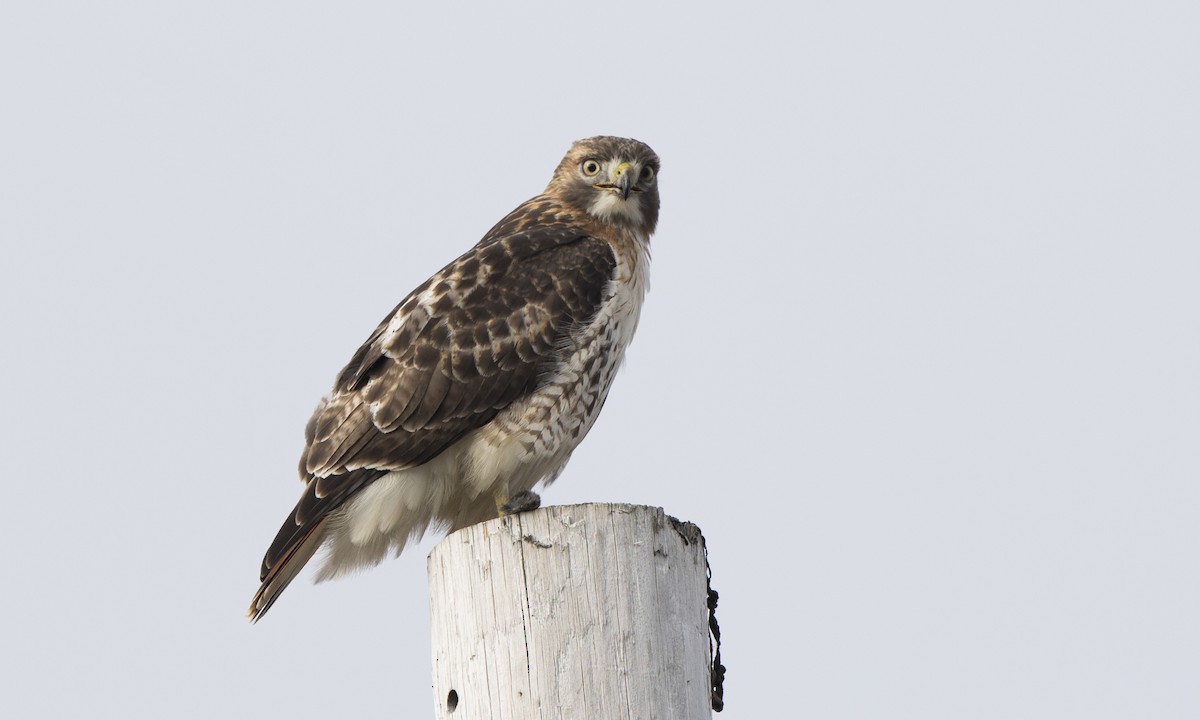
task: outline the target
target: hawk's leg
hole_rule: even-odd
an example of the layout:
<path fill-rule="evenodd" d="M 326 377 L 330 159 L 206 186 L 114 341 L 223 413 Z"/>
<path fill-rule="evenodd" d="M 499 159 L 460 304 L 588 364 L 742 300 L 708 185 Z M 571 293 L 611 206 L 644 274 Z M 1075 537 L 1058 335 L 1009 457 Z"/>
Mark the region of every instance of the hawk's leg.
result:
<path fill-rule="evenodd" d="M 511 515 L 534 510 L 540 507 L 541 499 L 539 495 L 531 491 L 523 491 L 507 499 L 502 505 L 497 497 L 497 505 L 501 514 L 506 515 Z"/>

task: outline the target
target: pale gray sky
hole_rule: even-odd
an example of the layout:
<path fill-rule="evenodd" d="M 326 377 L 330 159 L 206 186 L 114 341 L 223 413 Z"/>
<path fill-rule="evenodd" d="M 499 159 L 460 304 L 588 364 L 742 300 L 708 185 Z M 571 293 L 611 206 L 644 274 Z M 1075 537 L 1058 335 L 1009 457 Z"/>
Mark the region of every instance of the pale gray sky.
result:
<path fill-rule="evenodd" d="M 262 554 L 301 489 L 294 473 L 305 420 L 350 354 L 398 299 L 544 185 L 571 140 L 600 133 L 637 136 L 661 155 L 663 210 L 643 323 L 601 419 L 545 502 L 622 501 L 658 505 L 701 526 L 709 539 L 729 670 L 725 718 L 1194 718 L 1200 714 L 1200 213 L 1200 6 L 1194 2 L 836 3 L 623 3 L 482 6 L 454 3 L 9 3 L 0 14 L 0 206 L 5 472 L 0 714 L 19 718 L 423 717 L 431 711 L 425 556 L 435 539 L 363 576 L 317 587 L 297 582 L 258 627 L 243 621 Z"/>

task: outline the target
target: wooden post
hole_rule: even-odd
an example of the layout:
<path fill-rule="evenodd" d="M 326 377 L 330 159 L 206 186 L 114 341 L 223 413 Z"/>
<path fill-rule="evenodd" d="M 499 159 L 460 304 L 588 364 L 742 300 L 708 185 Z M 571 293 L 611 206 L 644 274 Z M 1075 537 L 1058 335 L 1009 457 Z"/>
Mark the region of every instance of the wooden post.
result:
<path fill-rule="evenodd" d="M 626 720 L 710 720 L 712 698 L 706 561 L 697 527 L 665 516 L 663 509 L 615 503 L 548 507 L 475 525 L 451 534 L 433 549 L 428 564 L 432 622 L 434 717 L 444 720 Z"/>

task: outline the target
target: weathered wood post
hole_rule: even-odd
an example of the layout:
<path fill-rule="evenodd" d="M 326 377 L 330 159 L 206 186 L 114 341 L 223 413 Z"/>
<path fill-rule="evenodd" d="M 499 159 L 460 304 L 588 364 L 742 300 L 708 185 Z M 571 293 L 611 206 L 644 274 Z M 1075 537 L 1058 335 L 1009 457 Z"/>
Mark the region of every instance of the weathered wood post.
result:
<path fill-rule="evenodd" d="M 706 559 L 697 527 L 665 516 L 663 509 L 614 503 L 549 507 L 476 525 L 451 534 L 432 550 L 428 566 L 431 604 L 435 717 L 445 720 L 565 720 L 575 718 L 591 720 L 706 720 L 713 716 Z"/>

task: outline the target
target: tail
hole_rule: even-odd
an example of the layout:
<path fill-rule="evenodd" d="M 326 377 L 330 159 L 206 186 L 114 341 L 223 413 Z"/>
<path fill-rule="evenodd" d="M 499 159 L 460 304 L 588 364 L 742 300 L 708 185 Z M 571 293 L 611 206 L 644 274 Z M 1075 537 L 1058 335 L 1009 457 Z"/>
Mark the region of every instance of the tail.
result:
<path fill-rule="evenodd" d="M 251 622 L 255 622 L 262 617 L 320 547 L 327 536 L 329 519 L 341 505 L 370 482 L 385 474 L 385 470 L 361 469 L 339 475 L 310 479 L 293 513 L 283 524 L 265 555 L 260 572 L 261 585 L 250 605 L 247 615 Z"/>
<path fill-rule="evenodd" d="M 247 616 L 251 623 L 256 623 L 272 606 L 280 595 L 295 578 L 321 545 L 325 536 L 326 517 L 320 520 L 296 535 L 296 525 L 289 519 L 279 531 L 275 541 L 272 545 L 272 551 L 282 542 L 287 543 L 282 555 L 276 558 L 272 557 L 273 553 L 269 551 L 264 561 L 260 576 L 261 584 L 254 596 L 247 612 Z"/>

